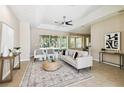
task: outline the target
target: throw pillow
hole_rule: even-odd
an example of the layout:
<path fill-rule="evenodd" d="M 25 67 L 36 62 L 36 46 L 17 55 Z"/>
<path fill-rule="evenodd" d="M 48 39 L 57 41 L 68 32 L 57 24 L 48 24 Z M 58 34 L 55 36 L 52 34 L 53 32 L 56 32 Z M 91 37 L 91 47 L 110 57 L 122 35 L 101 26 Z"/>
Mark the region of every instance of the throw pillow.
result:
<path fill-rule="evenodd" d="M 62 54 L 65 55 L 66 50 L 63 50 Z"/>
<path fill-rule="evenodd" d="M 70 50 L 68 53 L 69 56 L 73 57 L 74 53 L 74 51 Z"/>
<path fill-rule="evenodd" d="M 68 55 L 68 50 L 66 50 L 65 55 L 69 56 Z"/>
<path fill-rule="evenodd" d="M 75 52 L 73 58 L 76 59 L 78 55 L 78 52 Z"/>

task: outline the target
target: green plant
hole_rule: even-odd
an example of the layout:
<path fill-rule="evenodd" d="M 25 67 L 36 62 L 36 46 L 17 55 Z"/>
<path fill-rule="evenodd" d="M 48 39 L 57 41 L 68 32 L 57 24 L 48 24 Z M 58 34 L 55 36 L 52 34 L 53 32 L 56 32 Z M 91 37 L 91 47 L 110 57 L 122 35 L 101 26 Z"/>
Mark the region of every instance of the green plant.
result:
<path fill-rule="evenodd" d="M 14 49 L 18 50 L 22 47 L 14 47 Z"/>

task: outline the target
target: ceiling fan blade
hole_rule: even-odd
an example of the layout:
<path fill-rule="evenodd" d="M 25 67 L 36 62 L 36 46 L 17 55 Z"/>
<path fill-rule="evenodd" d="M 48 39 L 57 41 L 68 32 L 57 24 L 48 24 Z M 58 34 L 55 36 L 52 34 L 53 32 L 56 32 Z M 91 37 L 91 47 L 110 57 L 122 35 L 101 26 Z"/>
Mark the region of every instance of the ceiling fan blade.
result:
<path fill-rule="evenodd" d="M 70 24 L 67 22 L 64 24 L 68 25 L 72 25 L 74 24 Z"/>
<path fill-rule="evenodd" d="M 66 25 L 73 25 L 68 22 L 65 22 Z"/>
<path fill-rule="evenodd" d="M 72 20 L 66 21 L 66 16 L 63 16 L 63 21 L 62 22 L 54 21 L 55 24 L 56 22 L 56 24 L 65 26 L 68 25 L 74 25 L 69 23 L 73 21 Z"/>
<path fill-rule="evenodd" d="M 70 21 L 65 21 L 68 22 L 72 22 L 72 20 L 68 20 Z"/>
<path fill-rule="evenodd" d="M 69 25 L 74 25 L 72 24 L 66 24 Z"/>

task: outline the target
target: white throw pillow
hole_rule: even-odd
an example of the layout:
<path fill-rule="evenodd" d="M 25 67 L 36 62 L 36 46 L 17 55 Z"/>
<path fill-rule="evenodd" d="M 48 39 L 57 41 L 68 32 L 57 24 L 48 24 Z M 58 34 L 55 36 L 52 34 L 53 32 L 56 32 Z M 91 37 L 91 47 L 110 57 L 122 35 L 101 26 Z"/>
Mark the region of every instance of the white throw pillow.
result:
<path fill-rule="evenodd" d="M 73 55 L 73 60 L 74 58 L 76 52 L 74 52 Z"/>
<path fill-rule="evenodd" d="M 87 51 L 83 51 L 82 55 L 84 56 L 88 56 L 88 52 Z"/>
<path fill-rule="evenodd" d="M 83 57 L 88 56 L 88 52 L 86 51 L 79 51 L 78 53 L 78 57 Z"/>
<path fill-rule="evenodd" d="M 69 50 L 68 53 L 68 55 L 73 57 L 73 53 L 75 53 L 71 50 Z"/>
<path fill-rule="evenodd" d="M 68 55 L 68 50 L 66 50 L 65 55 L 69 56 Z"/>

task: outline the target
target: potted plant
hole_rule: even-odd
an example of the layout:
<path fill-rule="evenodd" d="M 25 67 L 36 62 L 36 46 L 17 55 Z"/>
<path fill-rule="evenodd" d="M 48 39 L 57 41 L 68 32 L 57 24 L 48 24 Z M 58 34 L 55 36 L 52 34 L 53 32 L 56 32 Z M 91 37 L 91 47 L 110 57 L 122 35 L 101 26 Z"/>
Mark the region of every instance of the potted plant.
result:
<path fill-rule="evenodd" d="M 20 48 L 22 47 L 14 47 L 14 48 L 18 54 L 20 52 Z"/>

